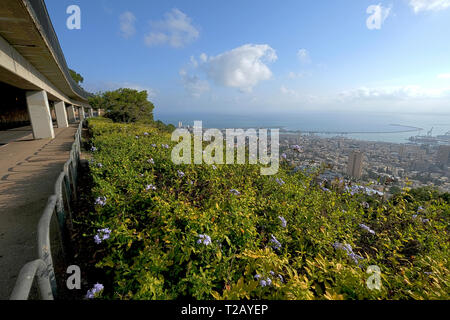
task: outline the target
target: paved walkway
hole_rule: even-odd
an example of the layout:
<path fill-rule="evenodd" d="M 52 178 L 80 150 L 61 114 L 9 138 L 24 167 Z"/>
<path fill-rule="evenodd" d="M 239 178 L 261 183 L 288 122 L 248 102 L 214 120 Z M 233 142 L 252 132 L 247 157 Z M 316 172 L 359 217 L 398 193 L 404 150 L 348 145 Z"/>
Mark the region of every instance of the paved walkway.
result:
<path fill-rule="evenodd" d="M 77 129 L 77 125 L 71 125 L 70 127 L 61 129 L 55 128 L 55 139 L 33 140 L 30 126 L 7 131 L 0 131 L 0 300 L 9 298 L 20 270 L 24 264 L 37 258 L 37 226 L 41 215 L 47 203 L 48 197 L 53 194 L 55 182 L 65 163 L 68 159 L 71 146 L 74 140 L 74 135 Z"/>

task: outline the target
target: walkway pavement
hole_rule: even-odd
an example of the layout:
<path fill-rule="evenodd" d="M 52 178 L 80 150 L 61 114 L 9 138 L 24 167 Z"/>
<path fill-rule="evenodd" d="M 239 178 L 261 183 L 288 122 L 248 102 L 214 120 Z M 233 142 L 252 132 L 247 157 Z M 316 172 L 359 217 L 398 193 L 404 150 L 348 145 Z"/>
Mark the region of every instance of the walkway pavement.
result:
<path fill-rule="evenodd" d="M 62 170 L 64 163 L 68 160 L 71 147 L 78 125 L 72 125 L 68 128 L 55 129 L 55 139 L 33 140 L 30 126 L 6 131 L 0 131 L 0 300 L 9 298 L 20 270 L 24 264 L 37 258 L 37 226 L 41 215 L 47 203 L 48 197 L 54 193 L 54 185 L 59 174 Z"/>

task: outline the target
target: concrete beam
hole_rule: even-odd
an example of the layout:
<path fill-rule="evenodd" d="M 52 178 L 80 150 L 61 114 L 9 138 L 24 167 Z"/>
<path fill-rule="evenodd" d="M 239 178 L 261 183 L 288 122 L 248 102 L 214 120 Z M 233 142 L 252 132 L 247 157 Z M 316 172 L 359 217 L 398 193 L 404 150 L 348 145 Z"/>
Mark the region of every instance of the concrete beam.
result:
<path fill-rule="evenodd" d="M 80 121 L 83 121 L 85 118 L 84 108 L 83 107 L 79 107 L 79 117 Z"/>
<path fill-rule="evenodd" d="M 30 91 L 26 93 L 26 97 L 28 110 L 31 122 L 33 134 L 34 139 L 45 139 L 49 138 L 52 139 L 55 137 L 48 99 L 46 91 L 42 90 L 43 91 Z"/>
<path fill-rule="evenodd" d="M 55 110 L 57 121 L 58 128 L 64 128 L 68 127 L 68 121 L 66 109 L 64 101 L 60 101 L 55 103 Z"/>
<path fill-rule="evenodd" d="M 93 117 L 94 116 L 93 111 L 92 107 L 91 109 L 90 107 L 88 110 L 89 117 Z"/>
<path fill-rule="evenodd" d="M 74 107 L 73 105 L 68 105 L 67 108 L 68 122 L 71 123 L 75 123 L 76 121 L 76 119 Z"/>
<path fill-rule="evenodd" d="M 72 99 L 67 96 L 62 92 L 41 73 L 24 57 L 0 35 L 0 81 L 7 83 L 25 90 L 45 90 L 49 96 L 56 100 L 64 101 L 67 103 L 75 103 L 81 105 L 88 106 L 87 102 L 80 101 Z"/>

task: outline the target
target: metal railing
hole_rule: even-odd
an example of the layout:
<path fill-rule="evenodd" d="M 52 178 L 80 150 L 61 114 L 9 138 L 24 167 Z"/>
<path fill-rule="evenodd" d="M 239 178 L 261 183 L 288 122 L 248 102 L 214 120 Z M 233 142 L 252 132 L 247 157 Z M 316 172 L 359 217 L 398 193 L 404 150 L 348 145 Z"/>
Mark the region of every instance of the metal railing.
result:
<path fill-rule="evenodd" d="M 27 263 L 21 270 L 9 300 L 27 300 L 34 280 L 37 277 L 40 296 L 42 300 L 53 300 L 57 295 L 57 283 L 54 269 L 51 246 L 50 235 L 51 221 L 53 217 L 57 217 L 60 246 L 64 257 L 64 241 L 68 226 L 72 230 L 72 211 L 70 205 L 72 201 L 77 199 L 77 177 L 81 151 L 81 134 L 84 121 L 81 121 L 75 135 L 75 140 L 71 148 L 69 160 L 64 164 L 63 169 L 55 183 L 54 194 L 49 197 L 47 204 L 38 224 L 38 243 L 37 247 L 38 259 Z"/>

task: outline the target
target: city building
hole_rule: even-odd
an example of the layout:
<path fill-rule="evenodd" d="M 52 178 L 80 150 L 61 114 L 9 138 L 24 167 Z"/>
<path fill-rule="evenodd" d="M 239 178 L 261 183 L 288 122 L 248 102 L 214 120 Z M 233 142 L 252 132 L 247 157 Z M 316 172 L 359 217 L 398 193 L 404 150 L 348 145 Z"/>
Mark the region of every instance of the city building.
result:
<path fill-rule="evenodd" d="M 347 174 L 357 179 L 360 179 L 362 175 L 362 169 L 363 165 L 362 164 L 363 159 L 363 155 L 364 154 L 359 151 L 352 151 L 350 155 L 349 156 L 348 161 Z"/>
<path fill-rule="evenodd" d="M 450 152 L 450 145 L 440 145 L 437 154 L 437 162 L 439 166 L 446 166 L 449 164 Z"/>

